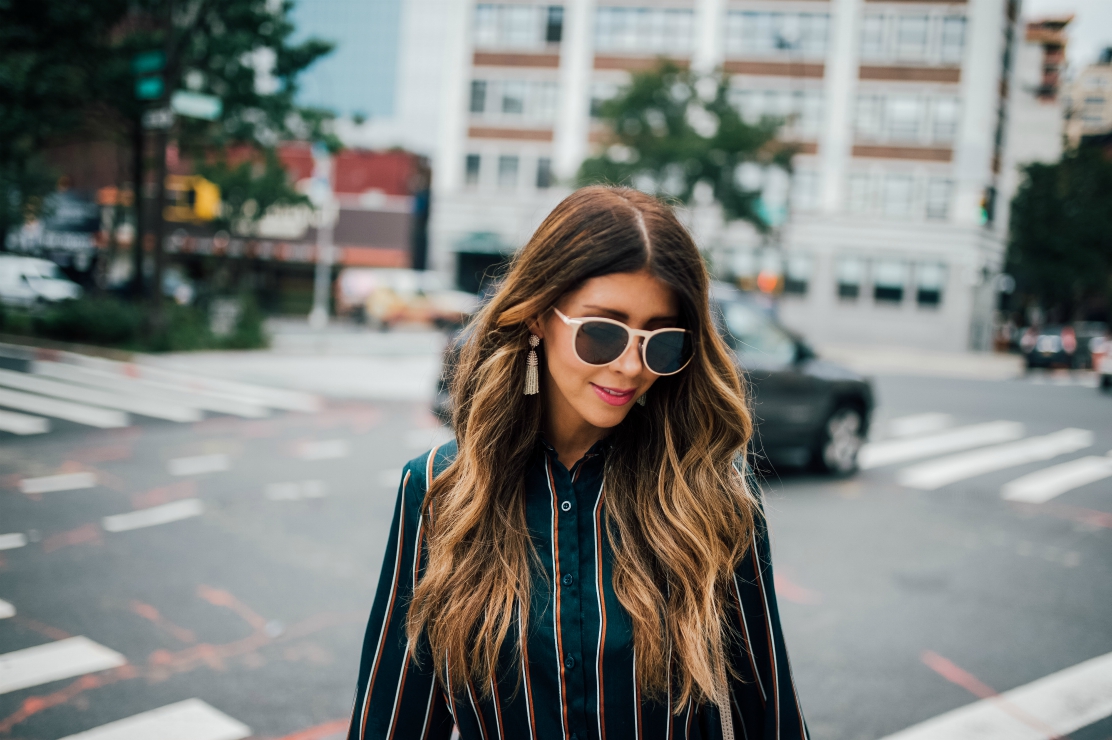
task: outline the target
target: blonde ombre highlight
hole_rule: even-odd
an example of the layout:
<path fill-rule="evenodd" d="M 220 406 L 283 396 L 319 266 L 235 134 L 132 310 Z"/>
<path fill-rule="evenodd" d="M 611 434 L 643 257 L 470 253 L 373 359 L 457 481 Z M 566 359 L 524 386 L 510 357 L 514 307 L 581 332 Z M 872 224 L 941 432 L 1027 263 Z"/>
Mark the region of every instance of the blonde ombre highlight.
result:
<path fill-rule="evenodd" d="M 651 196 L 624 188 L 589 187 L 575 192 L 555 208 L 516 257 L 496 295 L 476 316 L 451 382 L 458 455 L 429 487 L 424 504 L 428 516 L 427 565 L 410 604 L 407 633 L 413 644 L 425 638 L 435 667 L 451 686 L 474 685 L 487 695 L 508 634 L 527 631 L 532 583 L 542 575 L 526 524 L 524 482 L 541 430 L 543 397 L 523 395 L 530 322 L 592 277 L 646 269 L 673 289 L 696 348 L 690 365 L 678 374 L 657 379 L 646 407 L 635 406 L 611 434 L 605 469 L 604 517 L 614 554 L 613 588 L 632 622 L 641 692 L 660 697 L 671 684 L 675 711 L 691 700 L 716 703 L 722 693 L 730 635 L 724 626 L 727 597 L 736 567 L 752 543 L 757 502 L 735 465 L 753 431 L 744 389 L 731 352 L 717 334 L 708 301 L 708 276 L 696 246 L 670 209 Z"/>

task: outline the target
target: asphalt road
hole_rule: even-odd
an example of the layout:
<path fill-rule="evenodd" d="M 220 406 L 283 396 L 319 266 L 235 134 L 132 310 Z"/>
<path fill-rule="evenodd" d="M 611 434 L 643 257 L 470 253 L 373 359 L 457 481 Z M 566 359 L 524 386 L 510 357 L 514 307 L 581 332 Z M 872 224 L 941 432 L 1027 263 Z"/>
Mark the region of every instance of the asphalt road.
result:
<path fill-rule="evenodd" d="M 339 738 L 349 713 L 360 647 L 403 464 L 443 434 L 420 401 L 332 401 L 316 413 L 282 412 L 262 420 L 216 415 L 194 424 L 144 420 L 128 428 L 98 430 L 58 421 L 47 435 L 0 437 L 0 535 L 19 535 L 0 552 L 0 596 L 16 613 L 0 620 L 1 654 L 82 636 L 126 658 L 122 665 L 19 688 L 5 685 L 0 655 L 0 737 L 54 740 L 184 700 L 197 699 L 249 728 L 256 738 Z M 1088 445 L 1039 461 L 974 475 L 927 490 L 908 485 L 904 470 L 922 460 L 877 466 L 841 482 L 785 471 L 765 481 L 784 625 L 803 706 L 816 740 L 875 740 L 933 717 L 1112 652 L 1112 476 L 1076 487 L 1041 505 L 1002 500 L 1001 487 L 1026 473 L 1112 450 L 1112 397 L 1079 385 L 1037 385 L 1030 382 L 883 378 L 877 381 L 881 428 L 924 413 L 949 414 L 926 422 L 950 429 L 1003 420 L 1023 423 L 1022 440 L 1075 428 L 1092 432 Z M 96 486 L 74 490 L 25 492 L 25 480 L 73 472 L 93 473 Z M 140 520 L 106 518 L 167 505 L 181 520 L 139 528 Z M 1112 720 L 1104 719 L 1070 734 L 1075 740 L 1112 738 Z"/>

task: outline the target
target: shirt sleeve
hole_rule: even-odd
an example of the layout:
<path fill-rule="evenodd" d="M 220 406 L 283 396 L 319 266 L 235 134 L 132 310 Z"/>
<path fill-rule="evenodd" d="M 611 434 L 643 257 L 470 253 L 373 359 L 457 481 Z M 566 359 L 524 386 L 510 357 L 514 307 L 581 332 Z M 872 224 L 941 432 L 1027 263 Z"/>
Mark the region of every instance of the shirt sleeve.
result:
<path fill-rule="evenodd" d="M 404 471 L 377 589 L 365 636 L 348 740 L 449 740 L 454 725 L 444 695 L 436 679 L 427 650 L 422 653 L 423 645 L 412 646 L 407 640 L 405 629 L 408 607 L 422 565 L 425 522 L 421 514 L 425 478 L 420 465 L 411 462 Z"/>
<path fill-rule="evenodd" d="M 762 505 L 756 514 L 754 543 L 734 574 L 731 625 L 734 635 L 730 659 L 738 677 L 730 680 L 734 717 L 735 737 L 768 740 L 809 740 L 809 734 L 800 705 L 782 632 L 775 593 L 767 524 Z M 752 491 L 759 492 L 759 488 L 750 473 L 748 480 Z"/>

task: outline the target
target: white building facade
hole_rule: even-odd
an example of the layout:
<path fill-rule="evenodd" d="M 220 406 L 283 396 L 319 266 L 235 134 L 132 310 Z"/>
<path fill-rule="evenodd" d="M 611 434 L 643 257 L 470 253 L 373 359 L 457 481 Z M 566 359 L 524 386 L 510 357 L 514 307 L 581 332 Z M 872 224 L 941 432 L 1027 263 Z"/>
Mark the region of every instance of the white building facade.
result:
<path fill-rule="evenodd" d="M 699 70 L 723 69 L 730 76 L 731 96 L 744 118 L 757 122 L 763 114 L 787 118 L 783 136 L 797 143 L 788 220 L 775 244 L 762 241 L 751 228 L 696 229 L 697 239 L 724 275 L 748 285 L 762 269 L 775 274 L 782 321 L 820 344 L 889 344 L 951 350 L 987 348 L 1007 225 L 991 216 L 1000 194 L 1013 40 L 1018 25 L 1015 0 L 944 2 L 849 0 L 584 0 L 484 3 L 461 0 L 445 48 L 431 228 L 431 265 L 470 287 L 495 254 L 520 247 L 551 208 L 569 192 L 580 164 L 606 136 L 592 112 L 600 101 L 615 94 L 634 71 L 650 68 L 663 55 Z"/>

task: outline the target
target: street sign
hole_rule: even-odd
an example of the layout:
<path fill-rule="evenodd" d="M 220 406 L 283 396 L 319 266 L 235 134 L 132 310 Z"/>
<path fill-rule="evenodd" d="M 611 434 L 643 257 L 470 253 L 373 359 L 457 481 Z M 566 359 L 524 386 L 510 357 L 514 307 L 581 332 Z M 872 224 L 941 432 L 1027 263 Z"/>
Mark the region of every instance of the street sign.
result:
<path fill-rule="evenodd" d="M 164 92 L 164 84 L 161 76 L 150 76 L 148 77 L 142 77 L 136 80 L 135 91 L 136 98 L 140 100 L 156 100 L 162 97 Z"/>
<path fill-rule="evenodd" d="M 141 52 L 135 55 L 132 60 L 132 69 L 134 74 L 141 76 L 162 71 L 165 65 L 165 55 L 163 51 L 159 50 L 150 50 L 152 51 Z"/>
<path fill-rule="evenodd" d="M 184 116 L 206 120 L 214 120 L 220 116 L 222 111 L 222 101 L 217 97 L 189 91 L 178 90 L 174 92 L 171 98 L 171 107 L 174 112 Z"/>
<path fill-rule="evenodd" d="M 142 117 L 142 128 L 149 130 L 162 130 L 171 128 L 174 122 L 174 112 L 169 108 L 161 108 L 145 111 Z"/>

